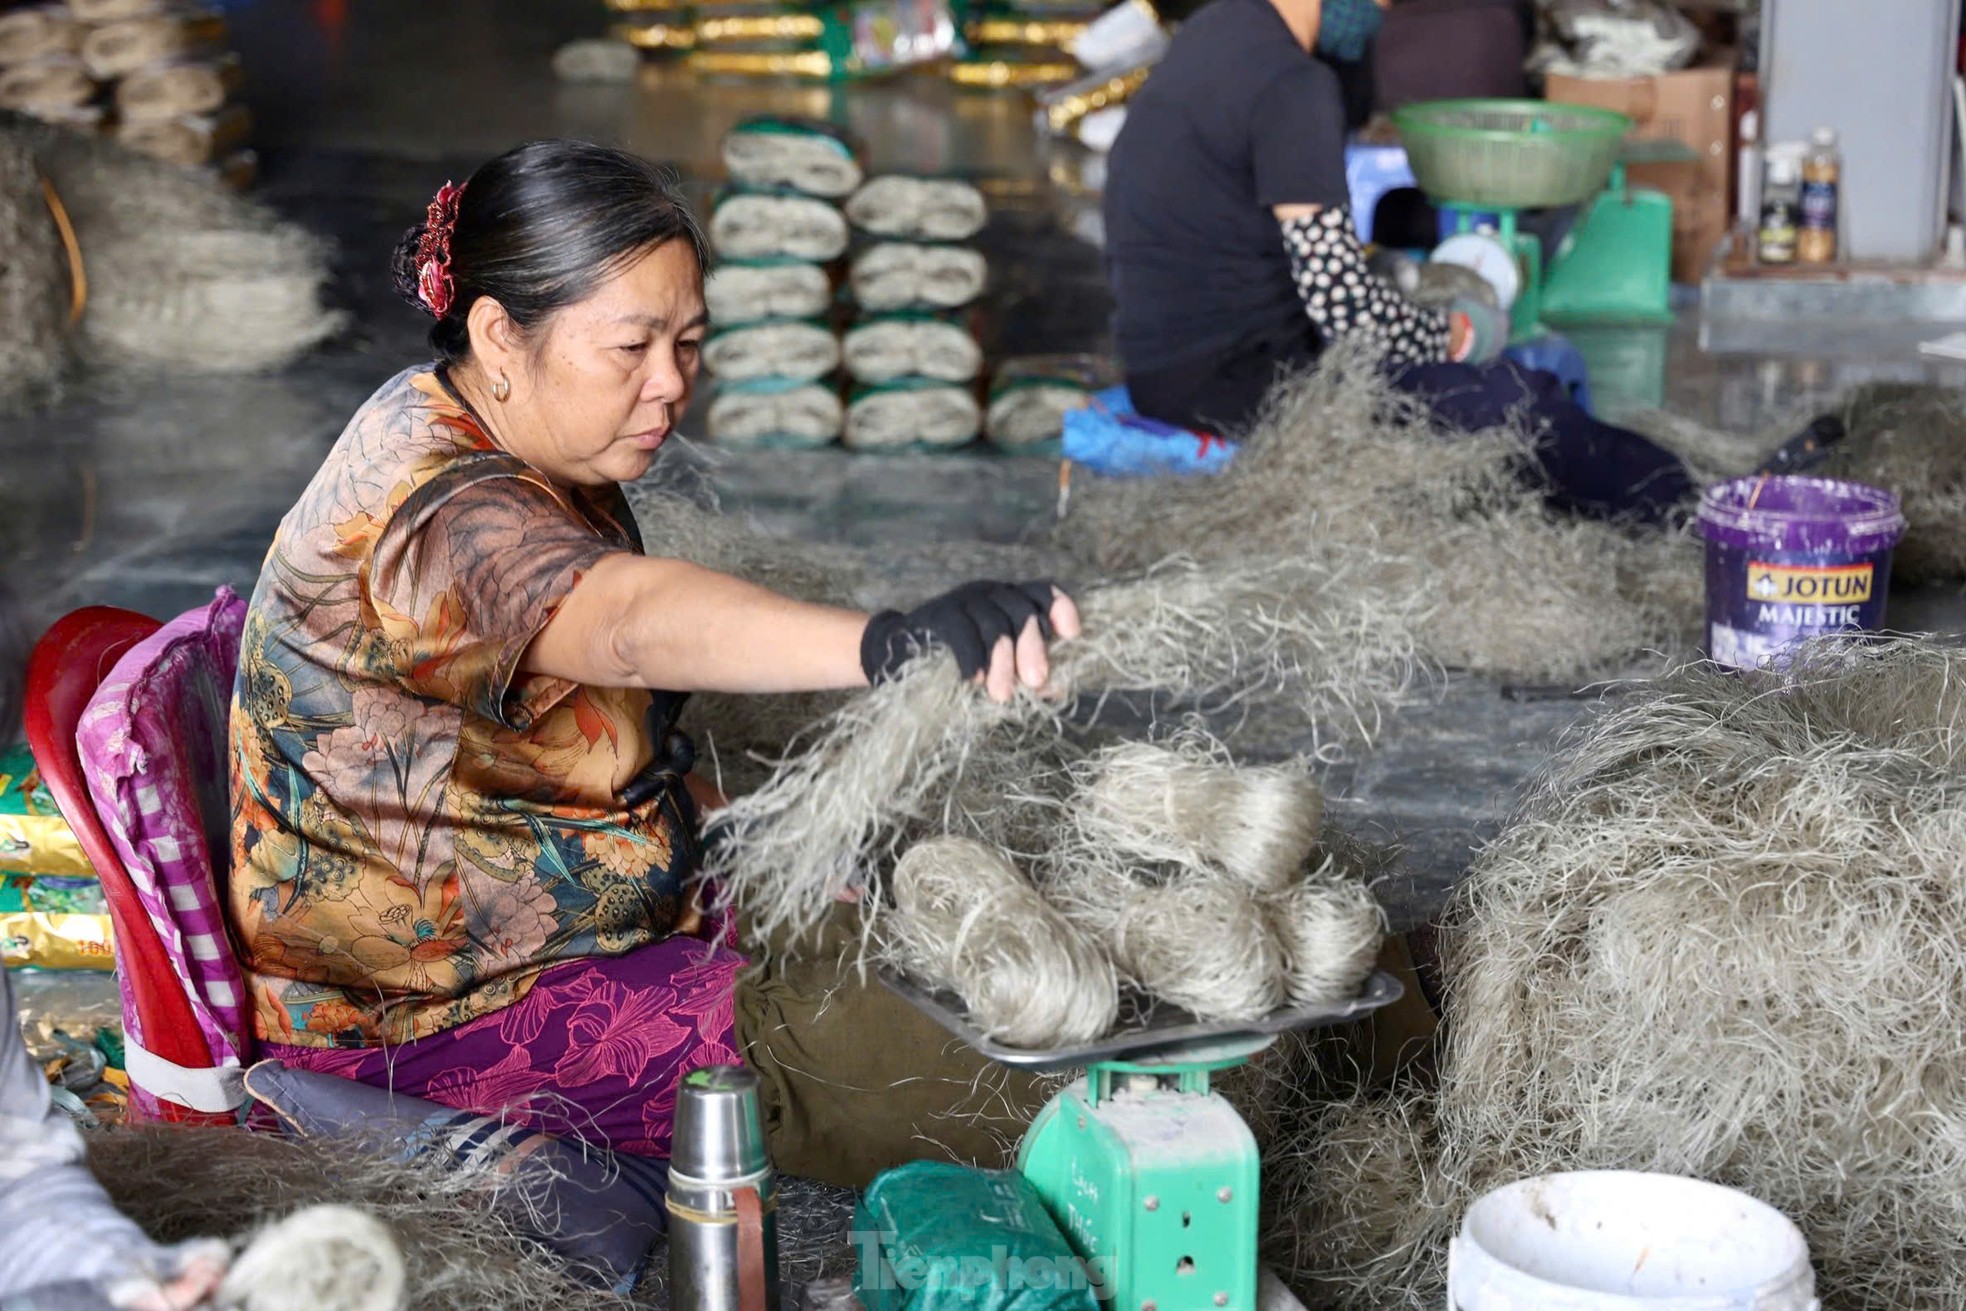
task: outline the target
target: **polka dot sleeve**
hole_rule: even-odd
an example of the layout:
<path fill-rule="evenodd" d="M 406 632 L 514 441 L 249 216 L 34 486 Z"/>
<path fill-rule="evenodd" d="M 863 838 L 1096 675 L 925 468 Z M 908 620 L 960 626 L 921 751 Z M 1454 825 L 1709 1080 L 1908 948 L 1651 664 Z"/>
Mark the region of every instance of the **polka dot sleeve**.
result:
<path fill-rule="evenodd" d="M 1369 270 L 1347 206 L 1330 206 L 1310 215 L 1281 220 L 1281 227 L 1295 282 L 1308 314 L 1328 342 L 1357 334 L 1383 346 L 1388 360 L 1399 363 L 1432 363 L 1449 359 L 1450 329 L 1446 312 L 1418 307 Z"/>

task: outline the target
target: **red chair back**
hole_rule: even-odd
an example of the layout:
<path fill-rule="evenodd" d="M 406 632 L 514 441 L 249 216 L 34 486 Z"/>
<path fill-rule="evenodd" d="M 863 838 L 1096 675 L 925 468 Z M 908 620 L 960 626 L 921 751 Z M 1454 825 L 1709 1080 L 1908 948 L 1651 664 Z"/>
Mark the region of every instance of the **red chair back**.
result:
<path fill-rule="evenodd" d="M 212 1054 L 189 1005 L 185 982 L 178 977 L 129 876 L 97 814 L 86 783 L 77 744 L 77 729 L 90 699 L 124 653 L 162 627 L 158 620 L 132 611 L 100 606 L 73 611 L 54 624 L 36 645 L 29 659 L 24 700 L 24 721 L 29 745 L 44 783 L 99 876 L 112 921 L 117 968 L 122 977 L 126 1007 L 134 1010 L 145 1048 L 178 1065 L 201 1068 L 213 1065 Z M 168 1102 L 160 1102 L 162 1119 L 175 1123 L 235 1124 L 235 1117 L 200 1112 Z"/>

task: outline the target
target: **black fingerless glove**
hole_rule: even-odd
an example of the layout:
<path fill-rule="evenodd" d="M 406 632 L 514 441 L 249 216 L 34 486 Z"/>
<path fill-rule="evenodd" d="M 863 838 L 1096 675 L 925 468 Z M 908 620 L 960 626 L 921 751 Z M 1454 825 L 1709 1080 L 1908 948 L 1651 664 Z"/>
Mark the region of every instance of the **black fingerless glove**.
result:
<path fill-rule="evenodd" d="M 1014 642 L 1026 624 L 1034 618 L 1047 642 L 1052 636 L 1049 612 L 1057 593 L 1050 581 L 1016 584 L 971 581 L 907 613 L 891 610 L 872 615 L 862 635 L 860 653 L 862 669 L 870 683 L 879 683 L 895 675 L 915 655 L 933 646 L 947 647 L 955 656 L 961 676 L 969 680 L 988 669 L 992 650 L 1000 638 L 1008 637 Z"/>

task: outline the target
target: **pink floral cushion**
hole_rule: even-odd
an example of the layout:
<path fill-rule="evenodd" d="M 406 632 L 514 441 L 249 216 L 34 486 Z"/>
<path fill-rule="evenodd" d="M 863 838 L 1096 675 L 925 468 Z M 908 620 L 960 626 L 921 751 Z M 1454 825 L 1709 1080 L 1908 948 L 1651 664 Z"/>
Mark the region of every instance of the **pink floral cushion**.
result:
<path fill-rule="evenodd" d="M 217 1064 L 246 1063 L 251 1047 L 242 974 L 226 928 L 219 888 L 229 850 L 226 758 L 229 706 L 247 605 L 223 587 L 210 605 L 182 615 L 127 652 L 99 688 L 80 720 L 78 747 L 94 803 L 168 957 L 185 985 L 194 1015 Z M 138 1045 L 148 1046 L 126 981 L 122 984 L 126 1027 Z"/>

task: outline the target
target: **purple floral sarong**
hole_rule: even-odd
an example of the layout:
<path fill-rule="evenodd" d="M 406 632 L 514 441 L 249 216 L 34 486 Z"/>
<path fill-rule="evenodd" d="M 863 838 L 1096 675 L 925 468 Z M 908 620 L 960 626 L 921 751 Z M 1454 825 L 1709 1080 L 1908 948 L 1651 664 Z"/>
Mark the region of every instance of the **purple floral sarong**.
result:
<path fill-rule="evenodd" d="M 739 1061 L 733 1033 L 733 986 L 745 958 L 725 945 L 678 935 L 615 957 L 590 958 L 549 967 L 517 1004 L 417 1041 L 386 1048 L 336 1049 L 260 1043 L 260 1054 L 294 1068 L 332 1074 L 477 1113 L 499 1114 L 556 1136 L 572 1137 L 635 1155 L 668 1157 L 677 1084 L 693 1068 Z"/>

